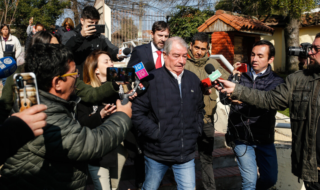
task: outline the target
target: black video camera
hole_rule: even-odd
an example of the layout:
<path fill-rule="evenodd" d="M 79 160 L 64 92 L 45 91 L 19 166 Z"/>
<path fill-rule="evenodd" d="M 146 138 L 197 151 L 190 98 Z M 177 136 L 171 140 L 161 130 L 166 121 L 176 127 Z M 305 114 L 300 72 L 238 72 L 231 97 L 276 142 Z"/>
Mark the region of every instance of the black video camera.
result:
<path fill-rule="evenodd" d="M 299 56 L 301 58 L 306 58 L 308 57 L 308 53 L 311 49 L 311 46 L 313 46 L 309 43 L 301 43 L 301 47 L 297 47 L 293 46 L 289 47 L 288 54 L 292 56 Z"/>

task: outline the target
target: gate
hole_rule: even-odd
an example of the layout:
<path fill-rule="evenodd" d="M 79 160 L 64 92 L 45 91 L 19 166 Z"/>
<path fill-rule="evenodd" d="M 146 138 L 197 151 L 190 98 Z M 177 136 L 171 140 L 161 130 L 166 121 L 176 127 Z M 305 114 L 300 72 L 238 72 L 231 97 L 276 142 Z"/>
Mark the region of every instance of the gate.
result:
<path fill-rule="evenodd" d="M 154 22 L 159 21 L 165 21 L 166 19 L 165 15 L 161 12 L 157 12 L 150 10 L 135 11 L 119 10 L 112 10 L 111 14 L 112 18 L 111 23 L 111 43 L 121 48 L 125 43 L 127 47 L 130 47 L 143 44 L 149 43 L 152 39 L 151 33 L 152 31 L 152 26 Z"/>

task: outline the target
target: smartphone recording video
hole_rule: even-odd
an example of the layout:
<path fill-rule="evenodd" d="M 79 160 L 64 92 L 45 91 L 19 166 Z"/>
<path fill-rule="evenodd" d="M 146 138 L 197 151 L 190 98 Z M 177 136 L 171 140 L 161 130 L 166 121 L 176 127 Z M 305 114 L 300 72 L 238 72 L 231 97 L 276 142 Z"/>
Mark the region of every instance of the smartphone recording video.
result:
<path fill-rule="evenodd" d="M 119 82 L 130 83 L 135 81 L 135 69 L 133 68 L 125 68 L 109 67 L 111 68 L 107 68 L 107 81 L 112 81 Z"/>
<path fill-rule="evenodd" d="M 15 82 L 14 91 L 16 94 L 18 104 L 20 112 L 24 110 L 29 108 L 34 105 L 40 104 L 39 94 L 37 84 L 36 77 L 34 73 L 30 72 L 31 73 L 17 73 L 13 76 Z"/>
<path fill-rule="evenodd" d="M 89 25 L 89 27 L 94 26 L 95 26 L 96 32 L 94 33 L 105 33 L 105 25 Z"/>

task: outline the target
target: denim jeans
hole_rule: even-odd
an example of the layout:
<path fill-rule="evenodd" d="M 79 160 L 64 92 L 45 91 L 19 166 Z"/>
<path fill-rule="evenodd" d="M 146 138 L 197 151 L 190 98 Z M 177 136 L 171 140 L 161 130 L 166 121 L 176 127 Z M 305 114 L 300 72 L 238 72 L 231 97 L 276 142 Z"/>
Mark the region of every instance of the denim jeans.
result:
<path fill-rule="evenodd" d="M 273 143 L 265 145 L 247 145 L 242 143 L 236 142 L 236 145 L 234 149 L 242 178 L 242 190 L 252 190 L 256 189 L 261 190 L 265 190 L 271 187 L 276 184 L 278 172 L 277 158 L 276 153 L 275 147 Z M 260 175 L 259 180 L 257 173 L 257 166 L 259 167 L 259 171 Z"/>
<path fill-rule="evenodd" d="M 156 161 L 146 156 L 145 157 L 145 169 L 146 177 L 142 187 L 142 190 L 156 190 L 158 189 L 163 178 L 163 177 L 170 166 L 172 168 L 175 178 L 175 180 L 177 184 L 177 190 L 194 190 L 195 188 L 195 166 L 194 159 L 185 163 L 177 164 L 178 163 L 162 162 Z"/>

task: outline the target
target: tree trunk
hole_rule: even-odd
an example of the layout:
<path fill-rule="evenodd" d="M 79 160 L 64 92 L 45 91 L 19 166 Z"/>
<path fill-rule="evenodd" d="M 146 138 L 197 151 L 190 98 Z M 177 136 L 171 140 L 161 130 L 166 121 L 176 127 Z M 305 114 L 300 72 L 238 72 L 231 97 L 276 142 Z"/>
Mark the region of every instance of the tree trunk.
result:
<path fill-rule="evenodd" d="M 80 22 L 80 17 L 78 8 L 78 4 L 77 0 L 71 0 L 72 4 L 71 10 L 75 13 L 74 14 L 75 28 Z"/>
<path fill-rule="evenodd" d="M 299 47 L 299 27 L 300 23 L 298 19 L 290 17 L 289 17 L 287 21 L 287 22 L 284 33 L 285 37 L 286 49 L 286 72 L 291 73 L 298 70 L 298 62 L 299 64 L 298 57 L 296 56 L 289 56 L 287 50 L 288 52 L 288 48 L 291 46 Z"/>

